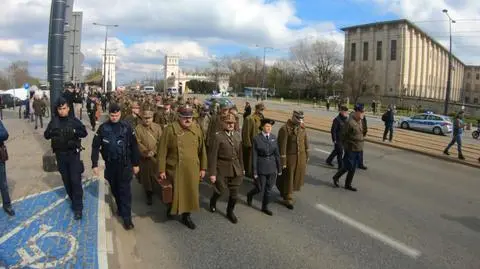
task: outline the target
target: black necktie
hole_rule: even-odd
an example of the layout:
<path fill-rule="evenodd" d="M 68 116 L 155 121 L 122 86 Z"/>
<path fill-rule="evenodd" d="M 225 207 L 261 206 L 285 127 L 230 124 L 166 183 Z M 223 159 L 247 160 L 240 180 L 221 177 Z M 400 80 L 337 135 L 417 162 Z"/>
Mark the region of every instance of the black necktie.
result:
<path fill-rule="evenodd" d="M 269 140 L 269 135 L 266 135 L 266 139 Z"/>

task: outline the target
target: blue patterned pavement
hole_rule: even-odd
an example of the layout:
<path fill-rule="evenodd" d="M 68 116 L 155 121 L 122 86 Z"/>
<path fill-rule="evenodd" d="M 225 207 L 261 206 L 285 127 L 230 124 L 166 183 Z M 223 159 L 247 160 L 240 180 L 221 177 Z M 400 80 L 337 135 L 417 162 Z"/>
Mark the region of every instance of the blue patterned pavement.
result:
<path fill-rule="evenodd" d="M 77 268 L 81 269 L 98 268 L 98 248 L 97 244 L 98 226 L 99 181 L 95 180 L 84 183 L 84 204 L 83 219 L 78 221 L 74 220 L 70 200 L 66 198 L 66 194 L 64 188 L 54 190 L 16 202 L 13 206 L 17 214 L 15 217 L 9 217 L 1 210 L 0 215 L 0 268 Z"/>

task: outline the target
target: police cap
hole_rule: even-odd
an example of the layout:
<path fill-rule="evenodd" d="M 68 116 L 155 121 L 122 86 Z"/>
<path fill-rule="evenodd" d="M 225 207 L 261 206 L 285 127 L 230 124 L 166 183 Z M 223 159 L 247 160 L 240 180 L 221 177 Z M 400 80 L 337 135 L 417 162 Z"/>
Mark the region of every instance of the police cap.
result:
<path fill-rule="evenodd" d="M 179 108 L 177 112 L 178 112 L 179 117 L 186 118 L 193 117 L 193 109 L 189 106 L 183 106 Z"/>
<path fill-rule="evenodd" d="M 121 108 L 119 104 L 115 103 L 111 104 L 110 103 L 109 109 L 109 113 L 116 113 L 121 111 Z"/>

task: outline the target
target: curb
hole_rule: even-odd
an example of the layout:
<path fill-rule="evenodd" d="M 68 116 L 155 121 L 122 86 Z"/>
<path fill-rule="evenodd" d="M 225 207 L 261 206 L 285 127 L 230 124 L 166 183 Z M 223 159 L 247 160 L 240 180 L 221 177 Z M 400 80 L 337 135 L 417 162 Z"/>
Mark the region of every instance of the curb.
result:
<path fill-rule="evenodd" d="M 394 148 L 411 152 L 420 154 L 434 158 L 447 161 L 454 163 L 460 164 L 474 168 L 480 168 L 480 163 L 476 164 L 465 162 L 461 160 L 446 156 L 431 153 L 418 150 L 400 146 L 399 145 L 389 144 L 383 143 L 383 142 L 367 138 L 366 137 L 365 141 L 373 144 L 381 145 L 382 146 Z M 325 133 L 330 133 L 330 132 L 319 128 L 311 127 L 307 127 L 305 128 Z M 286 121 L 279 120 L 275 119 L 272 119 L 277 122 L 286 123 Z"/>

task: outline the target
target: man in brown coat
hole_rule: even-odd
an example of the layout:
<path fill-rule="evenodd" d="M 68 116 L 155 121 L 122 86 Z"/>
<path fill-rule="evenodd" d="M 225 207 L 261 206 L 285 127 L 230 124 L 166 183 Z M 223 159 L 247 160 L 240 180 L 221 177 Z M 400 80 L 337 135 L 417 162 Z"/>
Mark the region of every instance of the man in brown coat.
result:
<path fill-rule="evenodd" d="M 195 211 L 199 209 L 199 183 L 205 175 L 205 171 L 207 167 L 207 156 L 202 132 L 197 124 L 193 124 L 193 110 L 187 106 L 183 106 L 178 109 L 178 121 L 167 126 L 163 131 L 158 149 L 157 157 L 159 161 L 159 181 L 167 180 L 173 184 L 173 200 L 167 211 L 167 217 L 171 218 L 171 214 L 182 215 L 182 221 L 189 229 L 195 229 L 196 226 L 191 219 L 190 212 Z"/>
<path fill-rule="evenodd" d="M 229 114 L 222 116 L 223 131 L 217 132 L 212 143 L 212 147 L 209 151 L 208 162 L 209 164 L 208 169 L 210 176 L 210 180 L 215 187 L 214 192 L 210 200 L 210 209 L 212 213 L 216 211 L 216 203 L 218 199 L 226 190 L 228 187 L 229 193 L 229 198 L 227 208 L 227 218 L 233 223 L 237 223 L 238 221 L 233 211 L 238 198 L 238 190 L 243 180 L 244 175 L 242 154 L 241 139 L 239 133 L 234 130 L 236 122 L 235 115 L 229 113 Z"/>
<path fill-rule="evenodd" d="M 136 136 L 141 156 L 139 178 L 144 190 L 146 191 L 147 205 L 152 205 L 154 185 L 156 182 L 158 174 L 158 170 L 157 151 L 162 131 L 161 127 L 157 124 L 153 122 L 153 110 L 145 109 L 142 114 L 143 123 L 136 126 Z"/>
<path fill-rule="evenodd" d="M 223 103 L 221 104 L 220 105 L 220 110 L 218 110 L 218 114 L 212 117 L 209 123 L 207 132 L 206 143 L 207 148 L 211 148 L 214 141 L 213 141 L 217 132 L 222 131 L 223 131 L 223 124 L 221 118 L 229 113 L 230 106 L 227 104 Z"/>
<path fill-rule="evenodd" d="M 303 124 L 304 114 L 302 111 L 294 111 L 292 118 L 287 121 L 280 129 L 278 133 L 278 140 L 281 162 L 283 170 L 282 175 L 277 180 L 276 184 L 284 201 L 285 206 L 289 209 L 293 210 L 293 191 L 300 191 L 300 190 L 304 183 L 304 178 L 309 157 L 309 150 L 306 130 Z"/>
<path fill-rule="evenodd" d="M 160 109 L 155 112 L 154 117 L 154 122 L 160 125 L 163 130 L 167 125 L 172 123 L 176 121 L 176 112 L 171 109 L 172 102 L 168 100 L 167 99 L 163 105 L 163 109 Z"/>
<path fill-rule="evenodd" d="M 258 103 L 255 107 L 255 113 L 249 116 L 244 120 L 242 130 L 243 159 L 245 173 L 247 177 L 253 178 L 252 169 L 253 169 L 252 162 L 252 152 L 253 138 L 261 132 L 260 127 L 262 118 L 263 120 L 264 118 L 263 112 L 265 108 L 264 103 Z"/>

